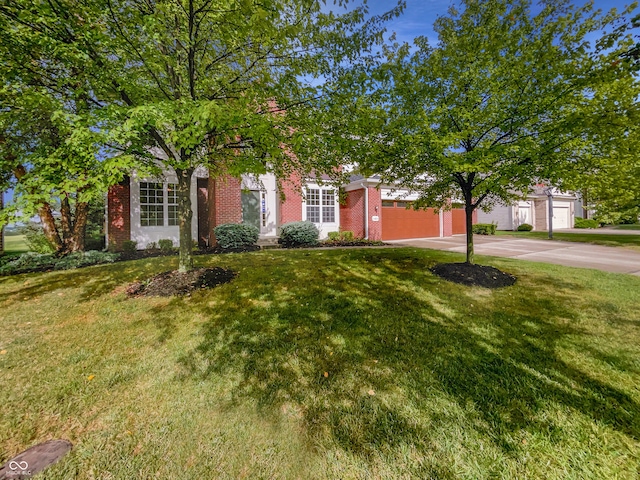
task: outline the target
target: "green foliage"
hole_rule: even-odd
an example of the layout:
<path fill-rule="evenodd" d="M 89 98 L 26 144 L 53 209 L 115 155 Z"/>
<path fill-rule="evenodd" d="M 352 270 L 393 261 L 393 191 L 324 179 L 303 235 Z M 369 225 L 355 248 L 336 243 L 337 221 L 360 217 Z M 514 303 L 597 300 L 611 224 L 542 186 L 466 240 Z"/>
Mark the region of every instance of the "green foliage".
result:
<path fill-rule="evenodd" d="M 615 109 L 626 110 L 638 88 L 626 63 L 611 64 L 629 45 L 630 39 L 616 26 L 621 14 L 596 12 L 590 3 L 578 8 L 569 2 L 546 2 L 539 9 L 529 0 L 464 0 L 435 21 L 436 42 L 425 37 L 415 38 L 413 46 L 394 44 L 384 50 L 386 63 L 355 73 L 371 78 L 366 84 L 345 85 L 344 102 L 327 105 L 327 109 L 341 110 L 345 121 L 325 122 L 327 151 L 357 163 L 364 175 L 379 174 L 381 182 L 407 188 L 419 194 L 416 206 L 446 207 L 452 198 L 464 199 L 467 211 L 510 203 L 544 178 L 555 185 L 563 178 L 573 176 L 584 157 L 593 153 L 589 138 L 606 124 L 606 137 L 623 145 L 628 139 L 626 123 L 617 121 Z M 612 83 L 629 86 L 622 104 L 616 106 L 613 95 L 600 95 Z M 596 48 L 590 48 L 589 37 L 601 35 L 603 29 L 610 32 L 597 41 Z M 468 262 L 473 258 L 472 236 L 468 236 Z M 346 131 L 353 141 L 344 138 Z"/>
<path fill-rule="evenodd" d="M 259 237 L 259 232 L 258 228 L 252 225 L 242 224 L 233 224 L 229 223 L 220 225 L 214 228 L 214 232 L 218 245 L 224 249 L 241 249 L 256 245 Z"/>
<path fill-rule="evenodd" d="M 495 223 L 487 224 L 479 223 L 473 225 L 472 230 L 473 234 L 488 235 L 495 235 L 497 225 Z"/>
<path fill-rule="evenodd" d="M 346 241 L 353 241 L 354 239 L 354 232 L 352 231 L 341 231 L 340 234 L 340 239 Z"/>
<path fill-rule="evenodd" d="M 10 275 L 29 272 L 47 270 L 67 270 L 92 265 L 108 263 L 113 263 L 118 259 L 119 255 L 114 253 L 95 251 L 89 251 L 85 252 L 75 252 L 61 257 L 51 254 L 40 254 L 31 252 L 20 255 L 19 257 L 5 263 L 0 266 L 0 275 Z"/>
<path fill-rule="evenodd" d="M 334 231 L 336 232 L 328 232 L 328 239 L 334 241 L 336 241 L 340 239 L 340 236 L 341 232 Z"/>
<path fill-rule="evenodd" d="M 517 231 L 531 231 L 533 230 L 533 226 L 531 224 L 523 223 L 524 224 L 520 224 L 517 228 Z"/>
<path fill-rule="evenodd" d="M 150 242 L 146 245 L 145 249 L 149 251 L 153 251 L 158 249 L 159 248 L 157 242 Z"/>
<path fill-rule="evenodd" d="M 586 229 L 595 229 L 599 227 L 599 222 L 594 219 L 585 219 L 576 217 L 574 222 L 574 226 L 575 228 Z"/>
<path fill-rule="evenodd" d="M 127 240 L 122 243 L 122 251 L 128 253 L 133 253 L 137 251 L 137 242 L 136 242 L 132 240 Z"/>
<path fill-rule="evenodd" d="M 46 237 L 41 225 L 30 222 L 22 228 L 21 231 L 25 236 L 25 240 L 31 251 L 40 254 L 49 254 L 54 253 L 54 249 Z"/>
<path fill-rule="evenodd" d="M 318 245 L 319 232 L 318 228 L 311 222 L 307 221 L 301 221 L 299 222 L 291 222 L 283 225 L 281 229 L 280 236 L 278 241 L 283 247 L 288 248 L 309 247 Z"/>
<path fill-rule="evenodd" d="M 158 246 L 162 253 L 169 253 L 173 252 L 174 249 L 173 240 L 169 239 L 160 239 L 158 242 Z"/>

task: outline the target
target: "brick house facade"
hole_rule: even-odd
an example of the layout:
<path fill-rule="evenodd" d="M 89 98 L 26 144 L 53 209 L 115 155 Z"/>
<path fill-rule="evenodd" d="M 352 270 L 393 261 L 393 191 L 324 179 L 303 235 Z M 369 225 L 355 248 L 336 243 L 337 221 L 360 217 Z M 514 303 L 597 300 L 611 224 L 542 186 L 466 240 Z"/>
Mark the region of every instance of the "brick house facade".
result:
<path fill-rule="evenodd" d="M 460 219 L 465 213 L 458 209 L 417 211 L 407 208 L 418 196 L 409 192 L 381 185 L 378 179 L 353 176 L 351 182 L 338 189 L 315 179 L 304 179 L 295 175 L 278 183 L 273 175 L 244 176 L 240 179 L 228 176 L 212 179 L 206 169 L 199 168 L 192 179 L 192 203 L 194 211 L 191 236 L 202 246 L 216 244 L 212 229 L 223 223 L 250 223 L 258 227 L 262 238 L 277 238 L 280 226 L 289 222 L 307 220 L 317 224 L 323 239 L 332 231 L 352 231 L 356 237 L 378 240 L 432 236 L 449 236 L 460 232 Z M 159 179 L 139 178 L 134 174 L 109 189 L 107 204 L 107 244 L 113 249 L 122 249 L 124 240 L 135 241 L 138 249 L 143 249 L 150 243 L 163 239 L 171 239 L 178 245 L 179 232 L 176 221 L 177 203 L 174 190 L 177 179 L 170 173 Z"/>

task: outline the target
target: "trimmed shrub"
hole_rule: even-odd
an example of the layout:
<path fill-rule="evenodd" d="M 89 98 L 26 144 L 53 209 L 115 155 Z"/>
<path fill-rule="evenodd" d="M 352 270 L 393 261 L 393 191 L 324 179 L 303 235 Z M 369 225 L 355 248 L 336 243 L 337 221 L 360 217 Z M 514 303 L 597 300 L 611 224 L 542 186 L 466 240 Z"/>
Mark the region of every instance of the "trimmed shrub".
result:
<path fill-rule="evenodd" d="M 173 240 L 169 239 L 160 239 L 158 242 L 159 249 L 164 253 L 171 253 L 173 250 Z"/>
<path fill-rule="evenodd" d="M 328 239 L 332 241 L 336 241 L 340 240 L 340 236 L 341 236 L 340 232 L 328 232 Z"/>
<path fill-rule="evenodd" d="M 129 253 L 133 253 L 137 251 L 137 242 L 131 240 L 127 240 L 122 243 L 122 250 L 125 252 Z"/>
<path fill-rule="evenodd" d="M 259 237 L 259 229 L 253 225 L 228 223 L 220 225 L 214 228 L 214 232 L 218 246 L 224 249 L 242 249 L 256 245 Z"/>
<path fill-rule="evenodd" d="M 473 234 L 488 235 L 495 235 L 497 225 L 493 223 L 489 224 L 485 224 L 480 223 L 473 225 L 472 230 Z"/>
<path fill-rule="evenodd" d="M 279 240 L 278 241 L 283 247 L 288 248 L 306 247 L 318 245 L 319 231 L 313 223 L 308 221 L 302 221 L 298 222 L 291 222 L 282 226 Z"/>
<path fill-rule="evenodd" d="M 599 227 L 599 223 L 596 220 L 592 219 L 575 218 L 574 228 L 587 229 L 594 229 Z"/>
<path fill-rule="evenodd" d="M 59 258 L 55 263 L 53 267 L 56 270 L 65 270 L 87 266 L 115 262 L 120 255 L 112 253 L 97 251 L 88 251 L 86 252 L 75 252 Z"/>
<path fill-rule="evenodd" d="M 517 231 L 531 231 L 533 230 L 533 226 L 529 224 L 525 223 L 522 223 L 524 224 L 520 224 L 517 228 Z"/>

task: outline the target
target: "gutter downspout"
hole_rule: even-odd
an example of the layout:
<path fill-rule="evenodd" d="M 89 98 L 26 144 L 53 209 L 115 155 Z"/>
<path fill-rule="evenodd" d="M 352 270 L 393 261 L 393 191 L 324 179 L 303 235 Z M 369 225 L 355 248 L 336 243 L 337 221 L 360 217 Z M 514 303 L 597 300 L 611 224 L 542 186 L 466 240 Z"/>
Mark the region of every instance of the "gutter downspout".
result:
<path fill-rule="evenodd" d="M 369 231 L 368 210 L 368 187 L 363 183 L 359 184 L 364 188 L 365 193 L 364 202 L 364 208 L 365 212 L 364 219 L 365 239 L 369 239 Z"/>

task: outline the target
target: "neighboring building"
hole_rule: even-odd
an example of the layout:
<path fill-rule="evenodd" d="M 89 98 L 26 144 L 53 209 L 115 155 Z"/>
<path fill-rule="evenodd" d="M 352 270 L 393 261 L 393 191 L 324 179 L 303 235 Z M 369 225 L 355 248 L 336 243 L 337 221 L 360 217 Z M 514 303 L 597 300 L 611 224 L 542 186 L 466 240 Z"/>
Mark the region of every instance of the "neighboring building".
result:
<path fill-rule="evenodd" d="M 543 186 L 536 186 L 533 193 L 512 205 L 497 205 L 489 212 L 478 211 L 478 223 L 497 223 L 497 230 L 516 230 L 520 224 L 529 224 L 539 231 L 547 231 L 549 227 L 548 217 L 549 211 L 548 197 L 545 192 Z M 561 192 L 554 188 L 552 192 L 553 196 L 553 212 L 552 223 L 553 229 L 560 229 L 573 228 L 575 221 L 576 205 L 576 195 Z"/>
<path fill-rule="evenodd" d="M 214 244 L 213 227 L 225 223 L 249 223 L 259 228 L 261 239 L 276 239 L 281 225 L 294 221 L 309 220 L 318 226 L 321 238 L 326 238 L 329 232 L 341 230 L 353 231 L 355 236 L 375 240 L 385 240 L 428 237 L 440 237 L 465 232 L 464 209 L 443 211 L 434 209 L 417 211 L 405 208 L 418 197 L 406 191 L 382 185 L 378 179 L 352 176 L 351 181 L 339 190 L 316 179 L 291 178 L 281 182 L 283 191 L 279 191 L 275 176 L 271 174 L 261 175 L 256 179 L 247 175 L 240 179 L 229 177 L 210 179 L 206 168 L 198 168 L 192 179 L 192 203 L 194 211 L 191 233 L 201 246 Z M 163 179 L 139 178 L 134 174 L 109 189 L 107 205 L 107 242 L 110 247 L 120 249 L 125 240 L 134 240 L 140 250 L 161 239 L 171 239 L 178 245 L 179 235 L 175 189 L 177 182 L 176 174 L 166 174 Z"/>

